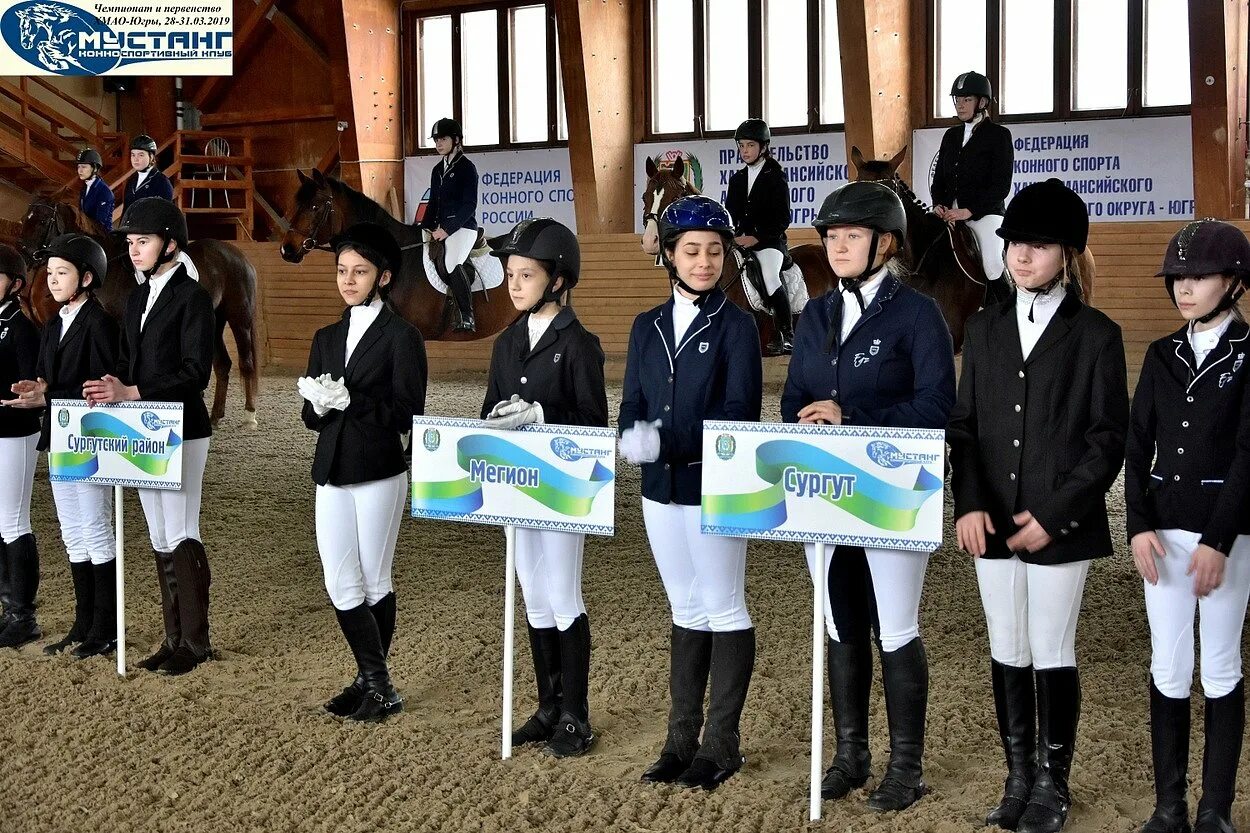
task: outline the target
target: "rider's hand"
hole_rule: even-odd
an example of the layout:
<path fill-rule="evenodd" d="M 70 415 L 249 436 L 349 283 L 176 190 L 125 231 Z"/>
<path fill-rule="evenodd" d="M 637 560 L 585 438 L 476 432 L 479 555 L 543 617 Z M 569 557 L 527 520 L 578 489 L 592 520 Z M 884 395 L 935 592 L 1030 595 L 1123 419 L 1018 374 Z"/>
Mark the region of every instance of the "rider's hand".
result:
<path fill-rule="evenodd" d="M 751 248 L 759 243 L 759 239 L 750 235 L 744 235 L 742 236 L 735 237 L 735 243 L 742 248 Z"/>
<path fill-rule="evenodd" d="M 953 209 L 948 209 L 943 217 L 947 222 L 966 221 L 970 219 L 972 215 L 970 210 L 963 208 L 955 208 Z"/>
<path fill-rule="evenodd" d="M 434 230 L 432 234 L 433 239 L 439 241 L 445 240 L 448 236 L 447 232 L 440 227 Z"/>

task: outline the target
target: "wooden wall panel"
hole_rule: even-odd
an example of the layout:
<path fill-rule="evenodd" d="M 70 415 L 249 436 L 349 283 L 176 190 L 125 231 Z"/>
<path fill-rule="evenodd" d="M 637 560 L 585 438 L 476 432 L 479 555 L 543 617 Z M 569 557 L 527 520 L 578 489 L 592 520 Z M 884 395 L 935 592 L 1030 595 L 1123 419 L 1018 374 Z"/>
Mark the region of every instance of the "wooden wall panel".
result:
<path fill-rule="evenodd" d="M 1089 243 L 1098 263 L 1095 304 L 1123 326 L 1130 379 L 1135 379 L 1148 343 L 1179 328 L 1181 320 L 1164 292 L 1161 279 L 1153 278 L 1169 238 L 1182 226 L 1180 222 L 1094 224 Z M 658 304 L 668 293 L 667 274 L 642 253 L 635 234 L 582 235 L 583 276 L 574 294 L 575 307 L 586 326 L 600 337 L 607 357 L 609 378 L 621 379 L 630 328 L 634 316 Z M 281 261 L 276 244 L 244 244 L 245 250 L 257 268 L 265 322 L 266 355 L 269 367 L 303 370 L 313 332 L 341 315 L 342 306 L 334 286 L 330 254 L 314 251 L 299 267 Z M 484 372 L 488 367 L 493 338 L 467 343 L 427 342 L 432 372 L 440 375 L 469 371 Z M 796 229 L 791 237 L 793 244 L 816 242 L 814 229 Z M 770 379 L 781 378 L 784 361 L 768 360 Z M 1237 225 L 1250 232 L 1250 220 Z"/>

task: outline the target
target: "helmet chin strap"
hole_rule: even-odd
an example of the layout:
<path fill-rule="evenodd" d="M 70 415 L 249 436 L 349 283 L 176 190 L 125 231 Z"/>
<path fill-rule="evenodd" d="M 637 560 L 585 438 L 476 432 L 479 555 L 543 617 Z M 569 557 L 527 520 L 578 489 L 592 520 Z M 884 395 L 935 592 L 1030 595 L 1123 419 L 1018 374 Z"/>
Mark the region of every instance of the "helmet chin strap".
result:
<path fill-rule="evenodd" d="M 1198 323 L 1208 323 L 1227 310 L 1231 309 L 1245 292 L 1245 288 L 1240 281 L 1234 281 L 1213 309 L 1204 315 L 1194 319 Z M 1178 306 L 1175 295 L 1174 283 L 1175 276 L 1167 276 L 1165 280 L 1168 293 L 1174 305 Z"/>
<path fill-rule="evenodd" d="M 880 242 L 880 233 L 874 229 L 864 269 L 858 276 L 839 279 L 844 290 L 852 292 L 856 299 L 862 314 L 866 309 L 866 305 L 861 292 L 861 287 L 876 270 L 874 267 Z"/>
<path fill-rule="evenodd" d="M 1023 290 L 1033 295 L 1028 314 L 1028 320 L 1034 323 L 1034 310 L 1036 302 L 1039 297 L 1047 295 L 1067 277 L 1067 263 L 1065 258 L 1062 270 L 1043 286 L 1036 288 L 1023 287 L 1016 283 L 1012 275 L 1013 283 L 1018 290 Z"/>
<path fill-rule="evenodd" d="M 161 253 L 151 268 L 140 271 L 144 276 L 145 280 L 150 280 L 154 274 L 161 266 L 174 260 L 175 255 L 169 251 L 169 243 L 172 238 L 167 231 L 162 233 Z"/>
<path fill-rule="evenodd" d="M 549 280 L 547 286 L 539 300 L 527 311 L 531 314 L 536 314 L 549 303 L 556 302 L 557 304 L 564 293 L 563 288 L 557 292 L 553 291 L 552 287 L 557 279 Z"/>
<path fill-rule="evenodd" d="M 705 302 L 707 298 L 716 288 L 715 284 L 704 290 L 698 290 L 692 287 L 678 276 L 676 274 L 675 270 L 670 270 L 670 275 L 673 282 L 678 288 L 691 295 L 695 296 L 693 301 L 696 307 L 701 307 Z"/>

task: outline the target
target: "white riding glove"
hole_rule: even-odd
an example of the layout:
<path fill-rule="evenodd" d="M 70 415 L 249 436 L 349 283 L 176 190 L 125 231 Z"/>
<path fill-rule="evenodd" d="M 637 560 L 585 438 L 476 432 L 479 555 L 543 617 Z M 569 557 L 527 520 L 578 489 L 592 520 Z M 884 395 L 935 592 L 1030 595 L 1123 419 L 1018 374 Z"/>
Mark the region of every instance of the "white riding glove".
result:
<path fill-rule="evenodd" d="M 330 410 L 328 403 L 329 395 L 326 385 L 331 379 L 330 373 L 325 373 L 318 377 L 300 377 L 297 382 L 297 388 L 302 397 L 310 403 L 318 416 L 322 416 Z"/>
<path fill-rule="evenodd" d="M 655 420 L 654 422 L 640 421 L 635 421 L 634 426 L 623 431 L 619 440 L 619 450 L 622 456 L 629 462 L 636 465 L 654 462 L 659 458 L 661 447 L 661 441 L 659 431 L 663 420 Z"/>
<path fill-rule="evenodd" d="M 519 394 L 513 394 L 509 400 L 502 400 L 496 403 L 488 414 L 485 419 L 489 420 L 497 417 L 503 408 L 521 400 Z"/>
<path fill-rule="evenodd" d="M 512 430 L 527 424 L 543 422 L 543 411 L 540 404 L 527 402 L 514 395 L 514 399 L 506 403 L 502 403 L 492 410 L 493 416 L 489 416 L 485 423 L 487 427 L 500 430 Z"/>
<path fill-rule="evenodd" d="M 324 383 L 324 387 L 328 394 L 325 404 L 329 409 L 344 410 L 350 405 L 350 394 L 342 378 Z"/>

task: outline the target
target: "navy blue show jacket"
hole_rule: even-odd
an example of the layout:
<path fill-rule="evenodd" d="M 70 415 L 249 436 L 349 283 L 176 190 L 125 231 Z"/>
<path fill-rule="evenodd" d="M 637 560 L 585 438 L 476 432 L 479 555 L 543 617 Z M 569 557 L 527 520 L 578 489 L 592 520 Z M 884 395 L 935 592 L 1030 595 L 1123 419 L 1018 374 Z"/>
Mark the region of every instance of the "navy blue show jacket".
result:
<path fill-rule="evenodd" d="M 95 220 L 107 231 L 112 231 L 112 217 L 115 206 L 115 199 L 112 192 L 104 181 L 97 176 L 91 182 L 90 186 L 84 188 L 80 198 L 80 209 L 88 216 Z"/>
<path fill-rule="evenodd" d="M 37 367 L 40 337 L 39 331 L 23 312 L 18 302 L 14 300 L 0 311 L 0 397 L 6 399 L 11 398 L 11 387 L 15 382 L 36 379 Z M 0 437 L 25 437 L 40 431 L 40 410 L 0 407 Z"/>
<path fill-rule="evenodd" d="M 479 178 L 474 164 L 461 153 L 457 153 L 450 166 L 445 159 L 432 169 L 427 209 L 420 226 L 431 231 L 441 227 L 448 235 L 462 228 L 474 229 L 478 228 L 476 217 Z"/>
<path fill-rule="evenodd" d="M 152 170 L 136 188 L 138 172 L 127 179 L 123 199 L 123 216 L 125 207 L 130 205 L 136 200 L 149 197 L 159 197 L 173 202 L 173 188 L 171 182 L 155 164 Z"/>
<path fill-rule="evenodd" d="M 701 502 L 703 420 L 759 421 L 762 397 L 762 368 L 758 334 L 752 316 L 727 300 L 722 290 L 710 293 L 679 343 L 673 343 L 673 299 L 636 317 L 631 330 L 618 430 L 631 429 L 637 420 L 662 420 L 660 458 L 655 462 L 642 465 L 642 495 L 655 502 L 697 505 Z"/>
<path fill-rule="evenodd" d="M 1201 533 L 1201 543 L 1227 555 L 1238 534 L 1250 534 L 1250 387 L 1246 360 L 1250 353 L 1250 329 L 1245 322 L 1232 321 L 1212 352 L 1198 365 L 1185 328 L 1150 345 L 1132 403 L 1125 468 L 1126 526 L 1129 539 L 1141 532 L 1162 529 L 1181 529 Z"/>
<path fill-rule="evenodd" d="M 781 403 L 781 415 L 784 422 L 798 422 L 798 410 L 815 401 L 833 400 L 842 408 L 843 424 L 907 428 L 944 429 L 956 398 L 953 348 L 949 331 L 934 301 L 902 283 L 891 271 L 886 273 L 876 294 L 843 343 L 840 339 L 843 299 L 838 289 L 808 303 L 800 317 Z"/>

